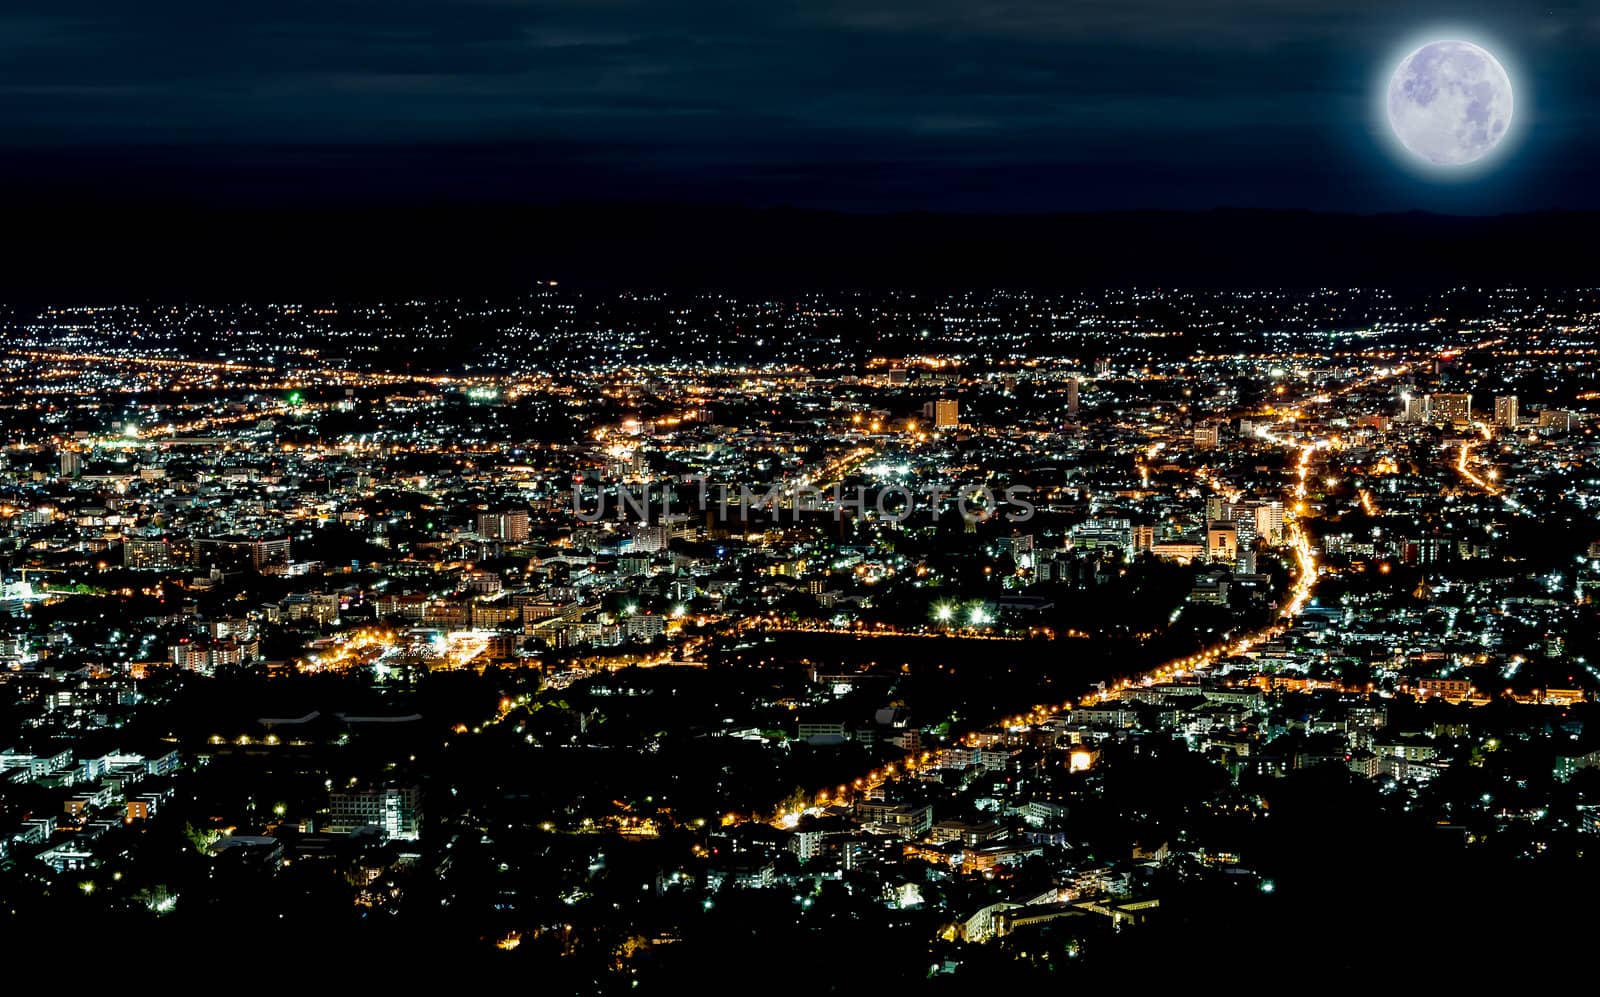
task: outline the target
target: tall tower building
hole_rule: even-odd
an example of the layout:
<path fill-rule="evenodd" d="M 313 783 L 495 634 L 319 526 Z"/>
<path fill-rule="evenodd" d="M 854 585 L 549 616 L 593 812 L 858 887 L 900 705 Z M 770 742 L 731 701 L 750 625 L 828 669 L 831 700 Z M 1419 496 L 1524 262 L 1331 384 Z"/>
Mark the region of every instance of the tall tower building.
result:
<path fill-rule="evenodd" d="M 1429 395 L 1415 395 L 1407 393 L 1402 396 L 1403 409 L 1400 415 L 1400 421 L 1415 424 L 1422 424 L 1430 421 Z"/>
<path fill-rule="evenodd" d="M 1079 412 L 1079 380 L 1075 377 L 1069 379 L 1066 383 L 1066 396 L 1067 412 L 1070 417 L 1076 417 Z"/>
<path fill-rule="evenodd" d="M 1547 431 L 1562 434 L 1571 432 L 1573 421 L 1571 411 L 1547 409 L 1539 412 L 1538 428 L 1543 431 Z"/>
<path fill-rule="evenodd" d="M 1207 524 L 1207 546 L 1209 555 L 1212 559 L 1231 562 L 1237 559 L 1239 547 L 1236 525 L 1230 521 L 1218 521 Z"/>
<path fill-rule="evenodd" d="M 957 400 L 940 398 L 934 402 L 934 425 L 936 429 L 944 429 L 955 428 L 959 423 L 959 413 Z"/>
<path fill-rule="evenodd" d="M 1284 530 L 1284 506 L 1282 502 L 1272 501 L 1257 506 L 1255 511 L 1257 535 L 1269 543 L 1276 544 L 1282 541 Z"/>
<path fill-rule="evenodd" d="M 1437 393 L 1427 396 L 1432 423 L 1469 423 L 1471 419 L 1471 393 Z"/>
<path fill-rule="evenodd" d="M 477 532 L 480 537 L 515 542 L 527 541 L 529 534 L 529 519 L 527 510 L 515 509 L 502 512 L 479 513 L 477 517 Z"/>
<path fill-rule="evenodd" d="M 1494 421 L 1497 426 L 1515 431 L 1518 426 L 1519 420 L 1519 401 L 1517 395 L 1497 396 L 1494 401 Z"/>
<path fill-rule="evenodd" d="M 1135 553 L 1147 552 L 1153 547 L 1155 540 L 1155 527 L 1150 525 L 1134 525 L 1133 530 L 1133 546 Z"/>

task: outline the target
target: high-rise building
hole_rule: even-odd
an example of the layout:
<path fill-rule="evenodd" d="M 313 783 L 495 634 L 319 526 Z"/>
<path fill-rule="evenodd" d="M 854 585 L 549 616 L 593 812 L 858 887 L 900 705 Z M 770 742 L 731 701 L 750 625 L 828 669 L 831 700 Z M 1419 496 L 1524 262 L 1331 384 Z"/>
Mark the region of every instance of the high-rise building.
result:
<path fill-rule="evenodd" d="M 935 401 L 933 412 L 934 425 L 936 429 L 944 429 L 955 428 L 959 423 L 959 412 L 957 400 L 941 398 Z"/>
<path fill-rule="evenodd" d="M 1282 502 L 1273 501 L 1259 504 L 1255 509 L 1257 535 L 1271 544 L 1276 544 L 1282 541 L 1284 530 L 1284 507 Z"/>
<path fill-rule="evenodd" d="M 123 544 L 124 567 L 137 570 L 168 570 L 181 567 L 192 566 L 195 562 L 195 552 L 193 544 L 186 538 L 158 537 L 125 537 Z"/>
<path fill-rule="evenodd" d="M 83 462 L 80 454 L 74 451 L 60 451 L 59 458 L 60 476 L 64 478 L 76 478 L 81 475 Z"/>
<path fill-rule="evenodd" d="M 1508 396 L 1497 396 L 1494 400 L 1494 420 L 1496 425 L 1500 427 L 1513 430 L 1517 428 L 1519 420 L 1519 410 L 1518 397 L 1514 395 Z"/>
<path fill-rule="evenodd" d="M 1066 383 L 1066 404 L 1068 416 L 1075 417 L 1079 412 L 1079 381 L 1076 377 L 1068 379 Z"/>
<path fill-rule="evenodd" d="M 1563 410 L 1544 410 L 1539 413 L 1538 428 L 1543 431 L 1559 434 L 1564 434 L 1570 432 L 1572 427 L 1572 412 Z"/>
<path fill-rule="evenodd" d="M 1209 449 L 1217 447 L 1220 441 L 1220 431 L 1218 425 L 1213 423 L 1195 425 L 1193 429 L 1193 444 L 1198 449 Z"/>
<path fill-rule="evenodd" d="M 1471 393 L 1436 393 L 1427 396 L 1431 422 L 1438 424 L 1449 423 L 1454 424 L 1471 422 Z"/>
<path fill-rule="evenodd" d="M 291 557 L 291 542 L 289 537 L 224 536 L 192 539 L 195 561 L 202 566 L 240 567 L 247 563 L 256 571 L 260 572 L 270 566 L 288 565 Z"/>
<path fill-rule="evenodd" d="M 1398 421 L 1414 424 L 1422 424 L 1430 421 L 1429 396 L 1406 393 L 1401 396 L 1403 408 Z"/>
<path fill-rule="evenodd" d="M 635 552 L 652 553 L 667 549 L 671 535 L 667 527 L 660 525 L 647 525 L 641 524 L 631 529 L 632 543 L 630 549 Z"/>
<path fill-rule="evenodd" d="M 1155 538 L 1155 531 L 1152 525 L 1134 525 L 1132 534 L 1133 546 L 1135 553 L 1148 551 L 1154 546 Z"/>
<path fill-rule="evenodd" d="M 1254 506 L 1240 505 L 1231 507 L 1232 515 L 1227 518 L 1234 524 L 1240 546 L 1249 547 L 1260 535 L 1257 528 L 1257 519 Z"/>
<path fill-rule="evenodd" d="M 1070 532 L 1074 548 L 1090 550 L 1112 548 L 1120 550 L 1125 557 L 1131 555 L 1133 547 L 1133 526 L 1129 519 L 1091 519 L 1072 527 Z"/>
<path fill-rule="evenodd" d="M 527 509 L 514 509 L 509 511 L 480 513 L 477 517 L 477 532 L 480 537 L 515 542 L 523 542 L 529 538 L 529 519 Z"/>
<path fill-rule="evenodd" d="M 1218 521 L 1207 524 L 1207 544 L 1208 554 L 1212 559 L 1231 562 L 1236 560 L 1238 555 L 1238 539 L 1236 525 L 1230 521 Z"/>
<path fill-rule="evenodd" d="M 622 622 L 622 628 L 627 637 L 631 639 L 648 642 L 653 641 L 658 638 L 664 633 L 665 623 L 664 617 L 654 614 L 638 614 L 625 618 Z"/>
<path fill-rule="evenodd" d="M 370 826 L 378 828 L 384 840 L 417 840 L 420 836 L 422 818 L 419 789 L 415 785 L 331 793 L 329 799 L 329 831 L 335 833 L 349 833 L 360 828 Z"/>

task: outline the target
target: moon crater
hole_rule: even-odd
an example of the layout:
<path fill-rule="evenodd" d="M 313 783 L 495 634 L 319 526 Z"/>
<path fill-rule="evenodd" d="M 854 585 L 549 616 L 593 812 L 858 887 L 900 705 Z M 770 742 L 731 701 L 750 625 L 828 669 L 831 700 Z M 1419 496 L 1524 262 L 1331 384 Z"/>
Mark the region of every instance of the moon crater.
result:
<path fill-rule="evenodd" d="M 1513 94 L 1508 74 L 1499 61 L 1483 48 L 1466 41 L 1439 41 L 1425 45 L 1409 55 L 1394 72 L 1388 88 L 1387 103 L 1389 123 L 1400 143 L 1411 153 L 1437 166 L 1461 166 L 1477 161 L 1494 149 L 1505 136 L 1513 114 Z"/>

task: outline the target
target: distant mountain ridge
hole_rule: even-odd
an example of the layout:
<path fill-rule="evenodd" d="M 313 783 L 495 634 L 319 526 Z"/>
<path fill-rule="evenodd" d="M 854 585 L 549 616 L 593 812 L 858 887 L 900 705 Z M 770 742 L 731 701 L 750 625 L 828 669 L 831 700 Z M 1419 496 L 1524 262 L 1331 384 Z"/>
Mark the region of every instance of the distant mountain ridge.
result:
<path fill-rule="evenodd" d="M 26 206 L 0 211 L 8 232 L 0 253 L 0 298 L 10 301 L 436 296 L 514 294 L 541 279 L 600 286 L 783 291 L 838 288 L 947 290 L 988 287 L 1056 289 L 1118 285 L 1264 288 L 1342 286 L 1588 286 L 1600 284 L 1593 251 L 1600 212 L 1567 212 L 1490 216 L 1449 216 L 1420 213 L 1365 215 L 1260 210 L 1164 211 L 1018 215 L 912 213 L 860 214 L 803 209 L 610 203 L 532 205 L 395 203 L 301 207 L 205 207 L 189 204 Z"/>

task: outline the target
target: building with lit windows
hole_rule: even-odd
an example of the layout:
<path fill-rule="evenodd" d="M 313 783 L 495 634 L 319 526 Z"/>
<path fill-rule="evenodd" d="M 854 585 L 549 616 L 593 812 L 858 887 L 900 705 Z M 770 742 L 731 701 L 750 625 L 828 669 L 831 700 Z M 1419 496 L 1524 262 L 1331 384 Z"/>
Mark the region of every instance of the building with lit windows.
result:
<path fill-rule="evenodd" d="M 1215 521 L 1208 524 L 1207 533 L 1207 550 L 1211 559 L 1231 562 L 1237 559 L 1239 546 L 1238 533 L 1235 524 L 1230 521 Z"/>
<path fill-rule="evenodd" d="M 959 423 L 959 406 L 957 400 L 941 398 L 931 403 L 931 416 L 933 420 L 935 429 L 948 429 L 957 427 Z"/>
<path fill-rule="evenodd" d="M 477 518 L 477 532 L 480 537 L 521 543 L 529 538 L 529 515 L 526 509 L 514 509 L 500 512 L 478 513 Z"/>
<path fill-rule="evenodd" d="M 1471 393 L 1438 393 L 1428 396 L 1429 421 L 1438 424 L 1463 424 L 1472 421 Z"/>
<path fill-rule="evenodd" d="M 1497 396 L 1494 401 L 1494 419 L 1495 425 L 1504 428 L 1514 430 L 1518 427 L 1519 419 L 1519 401 L 1516 395 L 1510 396 Z"/>
<path fill-rule="evenodd" d="M 349 833 L 367 826 L 378 828 L 385 840 L 417 840 L 420 836 L 422 819 L 420 790 L 414 786 L 354 790 L 330 793 L 328 809 L 329 817 L 328 830 L 333 833 Z"/>

